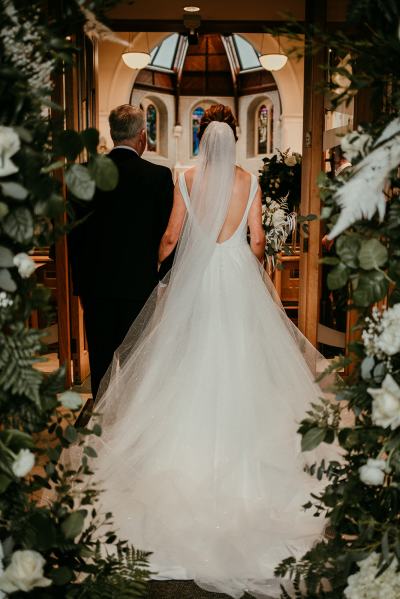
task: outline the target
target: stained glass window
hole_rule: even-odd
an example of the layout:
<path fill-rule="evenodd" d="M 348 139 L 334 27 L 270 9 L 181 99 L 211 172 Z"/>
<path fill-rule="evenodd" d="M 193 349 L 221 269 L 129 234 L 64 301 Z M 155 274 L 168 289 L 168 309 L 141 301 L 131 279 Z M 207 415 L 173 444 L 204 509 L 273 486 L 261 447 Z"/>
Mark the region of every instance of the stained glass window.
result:
<path fill-rule="evenodd" d="M 192 148 L 192 152 L 193 156 L 197 156 L 199 151 L 199 143 L 198 134 L 200 127 L 200 123 L 201 119 L 205 112 L 205 108 L 201 106 L 197 106 L 193 111 L 192 116 L 192 137 L 193 141 Z"/>
<path fill-rule="evenodd" d="M 266 154 L 268 149 L 268 111 L 267 106 L 263 105 L 259 108 L 258 115 L 258 154 Z"/>
<path fill-rule="evenodd" d="M 149 104 L 147 108 L 146 114 L 147 126 L 147 150 L 150 151 L 157 152 L 158 138 L 158 126 L 157 119 L 158 121 L 157 109 L 153 104 Z"/>
<path fill-rule="evenodd" d="M 273 153 L 273 108 L 272 104 L 262 104 L 259 108 L 256 116 L 257 120 L 256 131 L 257 129 L 257 141 L 256 154 L 264 154 Z"/>

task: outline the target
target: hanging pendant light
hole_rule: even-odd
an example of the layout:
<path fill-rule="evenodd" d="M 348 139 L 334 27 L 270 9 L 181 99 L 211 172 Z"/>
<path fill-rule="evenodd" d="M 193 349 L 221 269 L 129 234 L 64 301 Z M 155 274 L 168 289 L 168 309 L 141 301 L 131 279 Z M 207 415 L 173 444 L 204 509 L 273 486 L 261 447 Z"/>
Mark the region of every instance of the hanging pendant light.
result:
<path fill-rule="evenodd" d="M 122 53 L 122 58 L 124 62 L 129 68 L 134 69 L 141 69 L 146 67 L 150 63 L 151 59 L 149 48 L 148 33 L 146 33 L 147 41 L 147 51 L 135 51 L 130 49 Z M 132 42 L 130 38 L 130 47 Z"/>
<path fill-rule="evenodd" d="M 263 68 L 270 71 L 277 71 L 281 69 L 286 65 L 288 58 L 283 52 L 281 52 L 279 36 L 278 37 L 278 53 L 263 53 L 264 33 L 263 35 L 262 46 L 261 50 L 261 54 L 259 58 L 260 63 Z"/>

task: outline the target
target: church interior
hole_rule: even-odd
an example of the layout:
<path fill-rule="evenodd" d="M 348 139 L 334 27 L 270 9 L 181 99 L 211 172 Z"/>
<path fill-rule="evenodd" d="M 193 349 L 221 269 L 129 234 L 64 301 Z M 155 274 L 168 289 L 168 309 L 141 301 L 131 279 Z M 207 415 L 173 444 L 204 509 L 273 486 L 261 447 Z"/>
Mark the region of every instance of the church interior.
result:
<path fill-rule="evenodd" d="M 237 121 L 237 164 L 258 176 L 263 167 L 263 160 L 285 151 L 301 155 L 301 197 L 297 198 L 299 215 L 320 214 L 321 204 L 315 182 L 318 172 L 332 170 L 331 152 L 340 142 L 340 136 L 357 126 L 368 114 L 368 102 L 361 93 L 348 105 L 332 111 L 328 99 L 314 91 L 325 74 L 318 67 L 318 57 L 311 53 L 304 55 L 295 52 L 296 46 L 302 47 L 302 40 L 294 41 L 276 33 L 290 15 L 301 23 L 314 23 L 331 31 L 345 20 L 346 2 L 327 0 L 323 2 L 285 0 L 278 8 L 272 3 L 250 0 L 246 3 L 202 1 L 198 6 L 185 6 L 176 0 L 165 4 L 153 1 L 119 2 L 107 12 L 107 24 L 114 33 L 104 38 L 78 33 L 70 39 L 81 49 L 76 64 L 67 68 L 54 89 L 54 99 L 64 105 L 66 126 L 80 130 L 93 126 L 100 131 L 100 151 L 107 154 L 112 148 L 107 116 L 115 106 L 127 103 L 142 106 L 146 115 L 148 143 L 143 158 L 170 168 L 174 178 L 194 164 L 198 150 L 197 133 L 201 117 L 209 106 L 220 102 L 231 107 Z M 271 273 L 276 288 L 287 313 L 310 341 L 330 358 L 343 350 L 351 335 L 351 316 L 345 315 L 339 326 L 332 314 L 331 298 L 325 283 L 321 263 L 323 230 L 317 218 L 291 236 L 289 254 L 280 256 L 280 266 Z M 39 279 L 51 290 L 57 317 L 46 328 L 46 342 L 50 359 L 42 368 L 50 370 L 62 363 L 67 365 L 67 381 L 90 394 L 90 371 L 81 304 L 72 289 L 66 240 L 59 240 L 53 256 L 43 248 L 35 251 Z M 261 65 L 260 56 L 278 53 L 287 57 L 286 64 L 278 70 L 268 70 Z M 127 50 L 150 56 L 144 68 L 130 68 L 122 57 Z M 41 314 L 33 313 L 32 325 L 43 327 Z"/>

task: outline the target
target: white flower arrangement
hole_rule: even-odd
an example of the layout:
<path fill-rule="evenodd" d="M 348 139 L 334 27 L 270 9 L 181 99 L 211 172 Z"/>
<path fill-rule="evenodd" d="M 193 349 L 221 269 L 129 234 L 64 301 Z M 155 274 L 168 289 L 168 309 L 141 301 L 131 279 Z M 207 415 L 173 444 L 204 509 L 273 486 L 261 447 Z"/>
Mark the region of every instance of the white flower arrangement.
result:
<path fill-rule="evenodd" d="M 18 168 L 10 158 L 20 150 L 20 139 L 18 135 L 12 127 L 4 126 L 0 126 L 0 177 L 5 177 L 14 174 L 19 170 Z"/>
<path fill-rule="evenodd" d="M 3 291 L 1 291 L 0 294 L 0 308 L 7 308 L 13 305 L 13 300 L 8 296 L 7 292 Z"/>
<path fill-rule="evenodd" d="M 15 255 L 13 259 L 13 263 L 18 269 L 19 275 L 23 278 L 29 278 L 34 271 L 35 271 L 36 267 L 35 263 L 29 255 L 23 252 Z"/>
<path fill-rule="evenodd" d="M 268 196 L 263 205 L 263 225 L 266 233 L 267 253 L 267 260 L 272 263 L 273 268 L 275 265 L 275 258 L 274 254 L 279 253 L 284 247 L 289 234 L 293 231 L 296 225 L 296 213 L 288 213 L 288 206 L 285 198 L 278 200 L 273 200 Z"/>
<path fill-rule="evenodd" d="M 398 562 L 395 557 L 390 565 L 381 575 L 377 577 L 380 555 L 374 552 L 365 559 L 358 563 L 359 571 L 348 578 L 348 584 L 344 592 L 346 599 L 398 599 L 400 596 L 400 573 L 396 571 L 398 566 Z"/>
<path fill-rule="evenodd" d="M 0 30 L 0 37 L 3 43 L 4 51 L 5 55 L 14 65 L 18 69 L 29 77 L 29 83 L 30 91 L 35 94 L 42 94 L 46 89 L 49 93 L 52 87 L 51 74 L 55 66 L 55 62 L 53 58 L 44 57 L 38 48 L 44 45 L 44 33 L 41 29 L 37 15 L 30 20 L 22 20 L 18 14 L 18 12 L 11 0 L 5 0 L 5 11 L 11 23 Z"/>
<path fill-rule="evenodd" d="M 341 148 L 346 159 L 352 162 L 357 158 L 366 156 L 371 146 L 372 140 L 371 136 L 365 133 L 360 129 L 348 134 L 342 138 L 341 143 Z"/>
<path fill-rule="evenodd" d="M 372 419 L 373 423 L 384 428 L 390 427 L 393 430 L 400 426 L 400 387 L 396 382 L 392 376 L 388 373 L 385 377 L 380 388 L 368 388 L 367 391 L 373 397 L 372 408 Z"/>
<path fill-rule="evenodd" d="M 400 302 L 382 312 L 374 306 L 371 316 L 366 318 L 366 327 L 362 334 L 362 338 L 366 352 L 368 356 L 374 356 L 385 361 L 390 364 L 390 358 L 400 351 Z"/>
<path fill-rule="evenodd" d="M 30 592 L 34 587 L 46 587 L 52 584 L 51 580 L 44 577 L 43 572 L 45 561 L 42 555 L 36 551 L 32 550 L 20 550 L 13 553 L 11 558 L 11 562 L 0 577 L 0 590 L 10 594 L 16 591 Z"/>
<path fill-rule="evenodd" d="M 367 463 L 359 468 L 359 476 L 361 481 L 365 484 L 369 486 L 380 486 L 384 484 L 385 474 L 389 472 L 390 470 L 385 460 L 379 459 L 374 459 L 368 458 Z"/>
<path fill-rule="evenodd" d="M 13 462 L 11 467 L 14 474 L 16 476 L 19 478 L 25 477 L 32 469 L 35 463 L 35 455 L 28 449 L 21 449 L 15 458 Z"/>

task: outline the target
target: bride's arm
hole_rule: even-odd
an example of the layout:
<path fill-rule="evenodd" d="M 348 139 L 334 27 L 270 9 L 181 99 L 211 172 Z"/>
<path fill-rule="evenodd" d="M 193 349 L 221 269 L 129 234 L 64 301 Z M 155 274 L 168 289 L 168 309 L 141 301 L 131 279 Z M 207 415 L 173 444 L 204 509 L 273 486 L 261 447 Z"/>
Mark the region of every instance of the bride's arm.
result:
<path fill-rule="evenodd" d="M 186 207 L 181 193 L 179 188 L 179 184 L 176 184 L 174 192 L 173 206 L 167 227 L 160 243 L 159 250 L 159 255 L 158 259 L 160 264 L 172 253 L 176 246 L 181 232 L 186 213 Z"/>
<path fill-rule="evenodd" d="M 250 231 L 250 245 L 251 249 L 260 262 L 264 259 L 265 245 L 266 242 L 265 237 L 265 233 L 262 224 L 262 211 L 261 190 L 259 186 L 255 198 L 251 206 L 248 217 L 248 223 Z"/>

